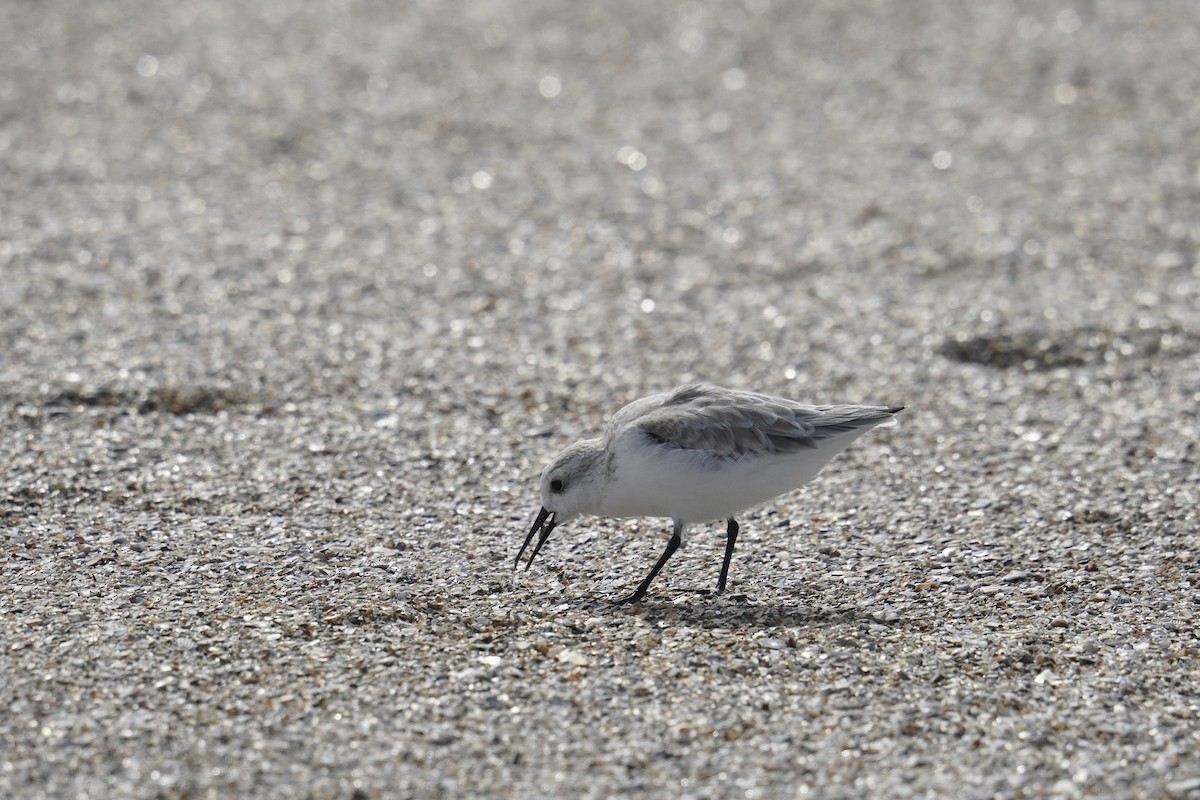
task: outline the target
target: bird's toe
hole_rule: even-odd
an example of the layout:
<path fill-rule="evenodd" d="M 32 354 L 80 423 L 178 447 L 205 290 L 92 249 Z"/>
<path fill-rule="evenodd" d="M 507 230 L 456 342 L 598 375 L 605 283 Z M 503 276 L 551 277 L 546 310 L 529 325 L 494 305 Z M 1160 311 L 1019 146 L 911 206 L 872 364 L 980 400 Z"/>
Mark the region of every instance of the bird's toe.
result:
<path fill-rule="evenodd" d="M 621 606 L 636 603 L 641 601 L 645 594 L 643 590 L 638 590 L 628 595 L 613 601 L 613 605 Z"/>

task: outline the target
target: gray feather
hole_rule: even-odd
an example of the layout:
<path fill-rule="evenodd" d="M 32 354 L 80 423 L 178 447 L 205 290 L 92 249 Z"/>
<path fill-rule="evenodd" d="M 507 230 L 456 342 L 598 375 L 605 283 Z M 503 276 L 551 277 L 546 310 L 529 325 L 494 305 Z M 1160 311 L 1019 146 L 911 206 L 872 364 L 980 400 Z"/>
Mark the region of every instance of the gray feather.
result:
<path fill-rule="evenodd" d="M 769 454 L 784 454 L 820 447 L 820 441 L 876 426 L 891 419 L 902 407 L 846 405 L 806 405 L 755 393 L 735 391 L 693 383 L 669 393 L 645 398 L 623 408 L 611 420 L 605 435 L 606 442 L 623 428 L 632 424 L 652 442 L 667 447 L 703 452 L 709 456 L 723 459 Z"/>

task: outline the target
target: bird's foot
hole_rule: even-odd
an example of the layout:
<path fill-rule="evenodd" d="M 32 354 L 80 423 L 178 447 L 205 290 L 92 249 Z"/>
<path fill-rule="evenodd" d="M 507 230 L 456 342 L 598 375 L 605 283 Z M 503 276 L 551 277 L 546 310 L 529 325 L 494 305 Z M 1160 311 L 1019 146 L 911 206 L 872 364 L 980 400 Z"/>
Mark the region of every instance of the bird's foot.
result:
<path fill-rule="evenodd" d="M 722 596 L 725 592 L 725 586 L 719 586 L 714 589 L 706 588 L 681 588 L 674 590 L 681 592 L 689 592 L 708 597 L 717 597 Z"/>
<path fill-rule="evenodd" d="M 645 595 L 645 590 L 639 589 L 626 596 L 612 601 L 614 606 L 621 606 L 636 603 L 641 601 Z"/>

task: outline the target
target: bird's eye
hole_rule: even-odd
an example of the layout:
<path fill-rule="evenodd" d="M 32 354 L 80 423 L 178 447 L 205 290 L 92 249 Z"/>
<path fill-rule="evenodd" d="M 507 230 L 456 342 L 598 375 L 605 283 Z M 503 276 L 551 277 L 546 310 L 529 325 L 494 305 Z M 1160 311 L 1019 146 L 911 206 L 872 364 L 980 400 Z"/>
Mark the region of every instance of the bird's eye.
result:
<path fill-rule="evenodd" d="M 560 493 L 564 487 L 564 482 L 560 479 L 553 479 L 550 484 L 551 491 L 555 493 Z"/>

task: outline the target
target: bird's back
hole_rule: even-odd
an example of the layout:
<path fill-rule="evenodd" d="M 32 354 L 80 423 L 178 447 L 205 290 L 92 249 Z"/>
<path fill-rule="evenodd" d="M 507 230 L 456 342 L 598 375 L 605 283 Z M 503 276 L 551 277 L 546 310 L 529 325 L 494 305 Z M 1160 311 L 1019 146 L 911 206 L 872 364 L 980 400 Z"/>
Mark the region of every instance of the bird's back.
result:
<path fill-rule="evenodd" d="M 613 416 L 604 437 L 608 442 L 636 427 L 662 446 L 705 452 L 714 458 L 737 458 L 818 449 L 821 441 L 872 428 L 890 421 L 903 407 L 852 405 L 808 405 L 762 394 L 730 390 L 702 384 L 689 384 L 672 392 L 647 397 L 627 405 Z"/>

